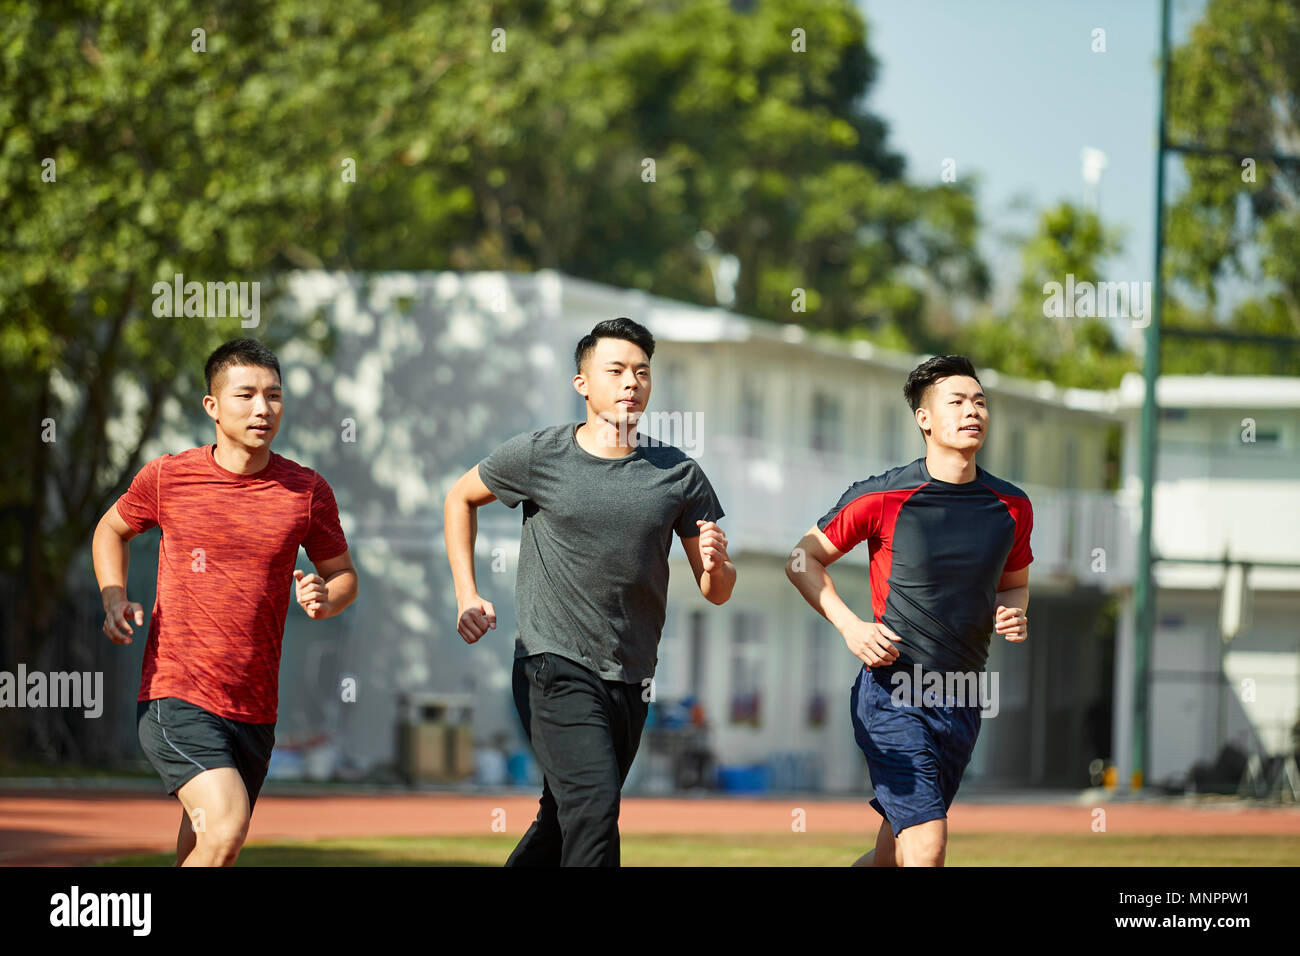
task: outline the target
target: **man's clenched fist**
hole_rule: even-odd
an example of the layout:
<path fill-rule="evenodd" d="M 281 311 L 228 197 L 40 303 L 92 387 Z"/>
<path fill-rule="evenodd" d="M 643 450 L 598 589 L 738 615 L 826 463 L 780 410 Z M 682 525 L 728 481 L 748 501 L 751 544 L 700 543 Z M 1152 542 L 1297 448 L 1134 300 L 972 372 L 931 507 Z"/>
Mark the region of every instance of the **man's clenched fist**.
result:
<path fill-rule="evenodd" d="M 293 575 L 296 582 L 296 599 L 311 619 L 320 619 L 328 615 L 329 606 L 326 583 L 320 575 L 313 573 L 305 573 L 301 570 L 295 569 Z"/>
<path fill-rule="evenodd" d="M 1024 641 L 1027 637 L 1027 615 L 1023 609 L 998 605 L 995 616 L 995 630 L 1009 641 L 1016 642 Z"/>
<path fill-rule="evenodd" d="M 710 521 L 697 520 L 697 524 L 700 528 L 699 543 L 699 550 L 702 560 L 702 564 L 704 572 L 710 572 L 721 568 L 728 560 L 726 549 L 727 542 L 725 534 L 717 523 Z"/>
<path fill-rule="evenodd" d="M 476 594 L 472 599 L 459 605 L 457 630 L 468 645 L 477 641 L 490 629 L 495 629 L 497 621 L 494 606 Z"/>

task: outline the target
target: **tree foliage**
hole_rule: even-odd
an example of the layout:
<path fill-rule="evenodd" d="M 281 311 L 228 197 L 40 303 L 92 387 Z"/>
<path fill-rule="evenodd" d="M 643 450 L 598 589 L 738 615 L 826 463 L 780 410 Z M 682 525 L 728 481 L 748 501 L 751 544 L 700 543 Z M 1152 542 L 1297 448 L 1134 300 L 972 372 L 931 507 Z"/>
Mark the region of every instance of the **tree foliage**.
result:
<path fill-rule="evenodd" d="M 1187 183 L 1167 210 L 1167 277 L 1166 314 L 1170 327 L 1223 328 L 1247 334 L 1300 337 L 1300 8 L 1286 0 L 1209 0 L 1202 18 L 1191 28 L 1187 41 L 1173 52 L 1169 78 L 1169 138 L 1177 144 L 1226 151 L 1227 155 L 1184 155 L 1181 160 Z M 1300 347 L 1198 341 L 1170 336 L 1161 357 L 1164 372 L 1217 372 L 1223 374 L 1300 374 Z"/>
<path fill-rule="evenodd" d="M 1046 379 L 1063 386 L 1106 389 L 1116 387 L 1125 372 L 1137 370 L 1133 356 L 1117 341 L 1105 318 L 1046 315 L 1047 284 L 1064 284 L 1068 275 L 1077 283 L 1103 281 L 1103 261 L 1120 249 L 1122 238 L 1118 231 L 1106 228 L 1095 213 L 1064 202 L 1041 212 L 1034 233 L 1023 243 L 1021 275 L 1013 308 L 1003 313 L 988 312 L 970 323 L 958 335 L 958 347 L 977 364 L 1029 379 Z"/>
<path fill-rule="evenodd" d="M 967 186 L 915 186 L 903 179 L 903 160 L 888 148 L 885 124 L 860 106 L 877 74 L 866 25 L 852 5 L 804 0 L 756 4 L 742 13 L 718 0 L 540 3 L 508 8 L 468 8 L 454 27 L 455 44 L 442 35 L 437 46 L 463 51 L 446 59 L 434 96 L 416 104 L 421 132 L 397 164 L 366 174 L 348 202 L 348 219 L 331 227 L 357 268 L 558 269 L 570 274 L 705 304 L 715 303 L 709 253 L 734 254 L 740 265 L 733 308 L 747 314 L 834 330 L 900 328 L 914 345 L 924 340 L 919 319 L 928 283 L 946 291 L 980 295 L 988 285 L 984 266 L 974 251 L 975 209 Z M 807 312 L 791 311 L 795 288 L 806 290 Z M 499 26 L 505 51 L 494 51 L 486 38 Z"/>

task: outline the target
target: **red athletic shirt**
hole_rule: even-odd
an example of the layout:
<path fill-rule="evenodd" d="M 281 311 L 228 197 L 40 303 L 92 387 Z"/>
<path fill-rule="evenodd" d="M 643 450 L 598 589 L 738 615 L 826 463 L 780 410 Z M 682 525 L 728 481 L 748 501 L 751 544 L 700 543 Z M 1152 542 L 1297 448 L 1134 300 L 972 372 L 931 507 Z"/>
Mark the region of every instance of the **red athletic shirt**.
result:
<path fill-rule="evenodd" d="M 156 598 L 151 617 L 138 701 L 174 696 L 236 721 L 268 724 L 276 721 L 280 652 L 299 545 L 313 563 L 336 557 L 348 549 L 332 491 L 321 475 L 272 452 L 266 469 L 246 476 L 225 470 L 216 462 L 211 445 L 153 459 L 141 469 L 115 507 L 123 520 L 136 533 L 161 526 Z"/>

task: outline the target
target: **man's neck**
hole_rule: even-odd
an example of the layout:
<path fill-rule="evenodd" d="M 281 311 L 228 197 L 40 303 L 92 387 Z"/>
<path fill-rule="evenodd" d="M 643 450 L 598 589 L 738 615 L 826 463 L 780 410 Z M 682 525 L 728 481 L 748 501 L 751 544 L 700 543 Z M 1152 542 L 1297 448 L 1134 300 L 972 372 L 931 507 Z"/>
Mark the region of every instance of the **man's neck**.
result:
<path fill-rule="evenodd" d="M 954 484 L 963 484 L 974 480 L 976 476 L 976 465 L 973 452 L 969 457 L 956 450 L 931 447 L 927 452 L 925 463 L 927 471 L 933 479 Z"/>
<path fill-rule="evenodd" d="M 236 474 L 255 474 L 268 466 L 271 453 L 269 447 L 252 450 L 229 441 L 219 431 L 213 455 L 218 464 L 226 470 Z"/>
<path fill-rule="evenodd" d="M 596 415 L 589 415 L 587 421 L 576 430 L 575 437 L 581 447 L 590 454 L 603 458 L 613 459 L 626 457 L 634 452 L 637 432 L 634 425 L 629 425 L 626 429 L 622 430 Z"/>

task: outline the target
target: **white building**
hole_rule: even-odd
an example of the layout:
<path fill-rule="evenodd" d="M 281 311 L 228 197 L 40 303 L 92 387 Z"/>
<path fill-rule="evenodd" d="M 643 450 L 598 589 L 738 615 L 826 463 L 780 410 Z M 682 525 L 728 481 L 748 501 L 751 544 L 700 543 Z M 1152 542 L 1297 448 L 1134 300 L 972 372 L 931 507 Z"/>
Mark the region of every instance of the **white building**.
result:
<path fill-rule="evenodd" d="M 1148 781 L 1178 787 L 1196 762 L 1212 762 L 1224 744 L 1276 756 L 1296 748 L 1290 737 L 1300 718 L 1300 380 L 1282 377 L 1162 376 L 1156 388 L 1161 411 L 1154 497 L 1153 554 L 1179 562 L 1156 564 L 1156 629 L 1150 650 Z M 1133 610 L 1131 593 L 1125 595 L 1116 672 L 1116 748 L 1121 780 L 1128 780 L 1132 765 Z M 1139 445 L 1143 383 L 1140 376 L 1128 376 L 1114 397 L 1125 422 L 1124 493 L 1130 501 L 1140 500 Z M 1247 563 L 1245 614 L 1241 631 L 1228 643 L 1221 639 L 1220 612 L 1226 573 L 1223 559 Z"/>

